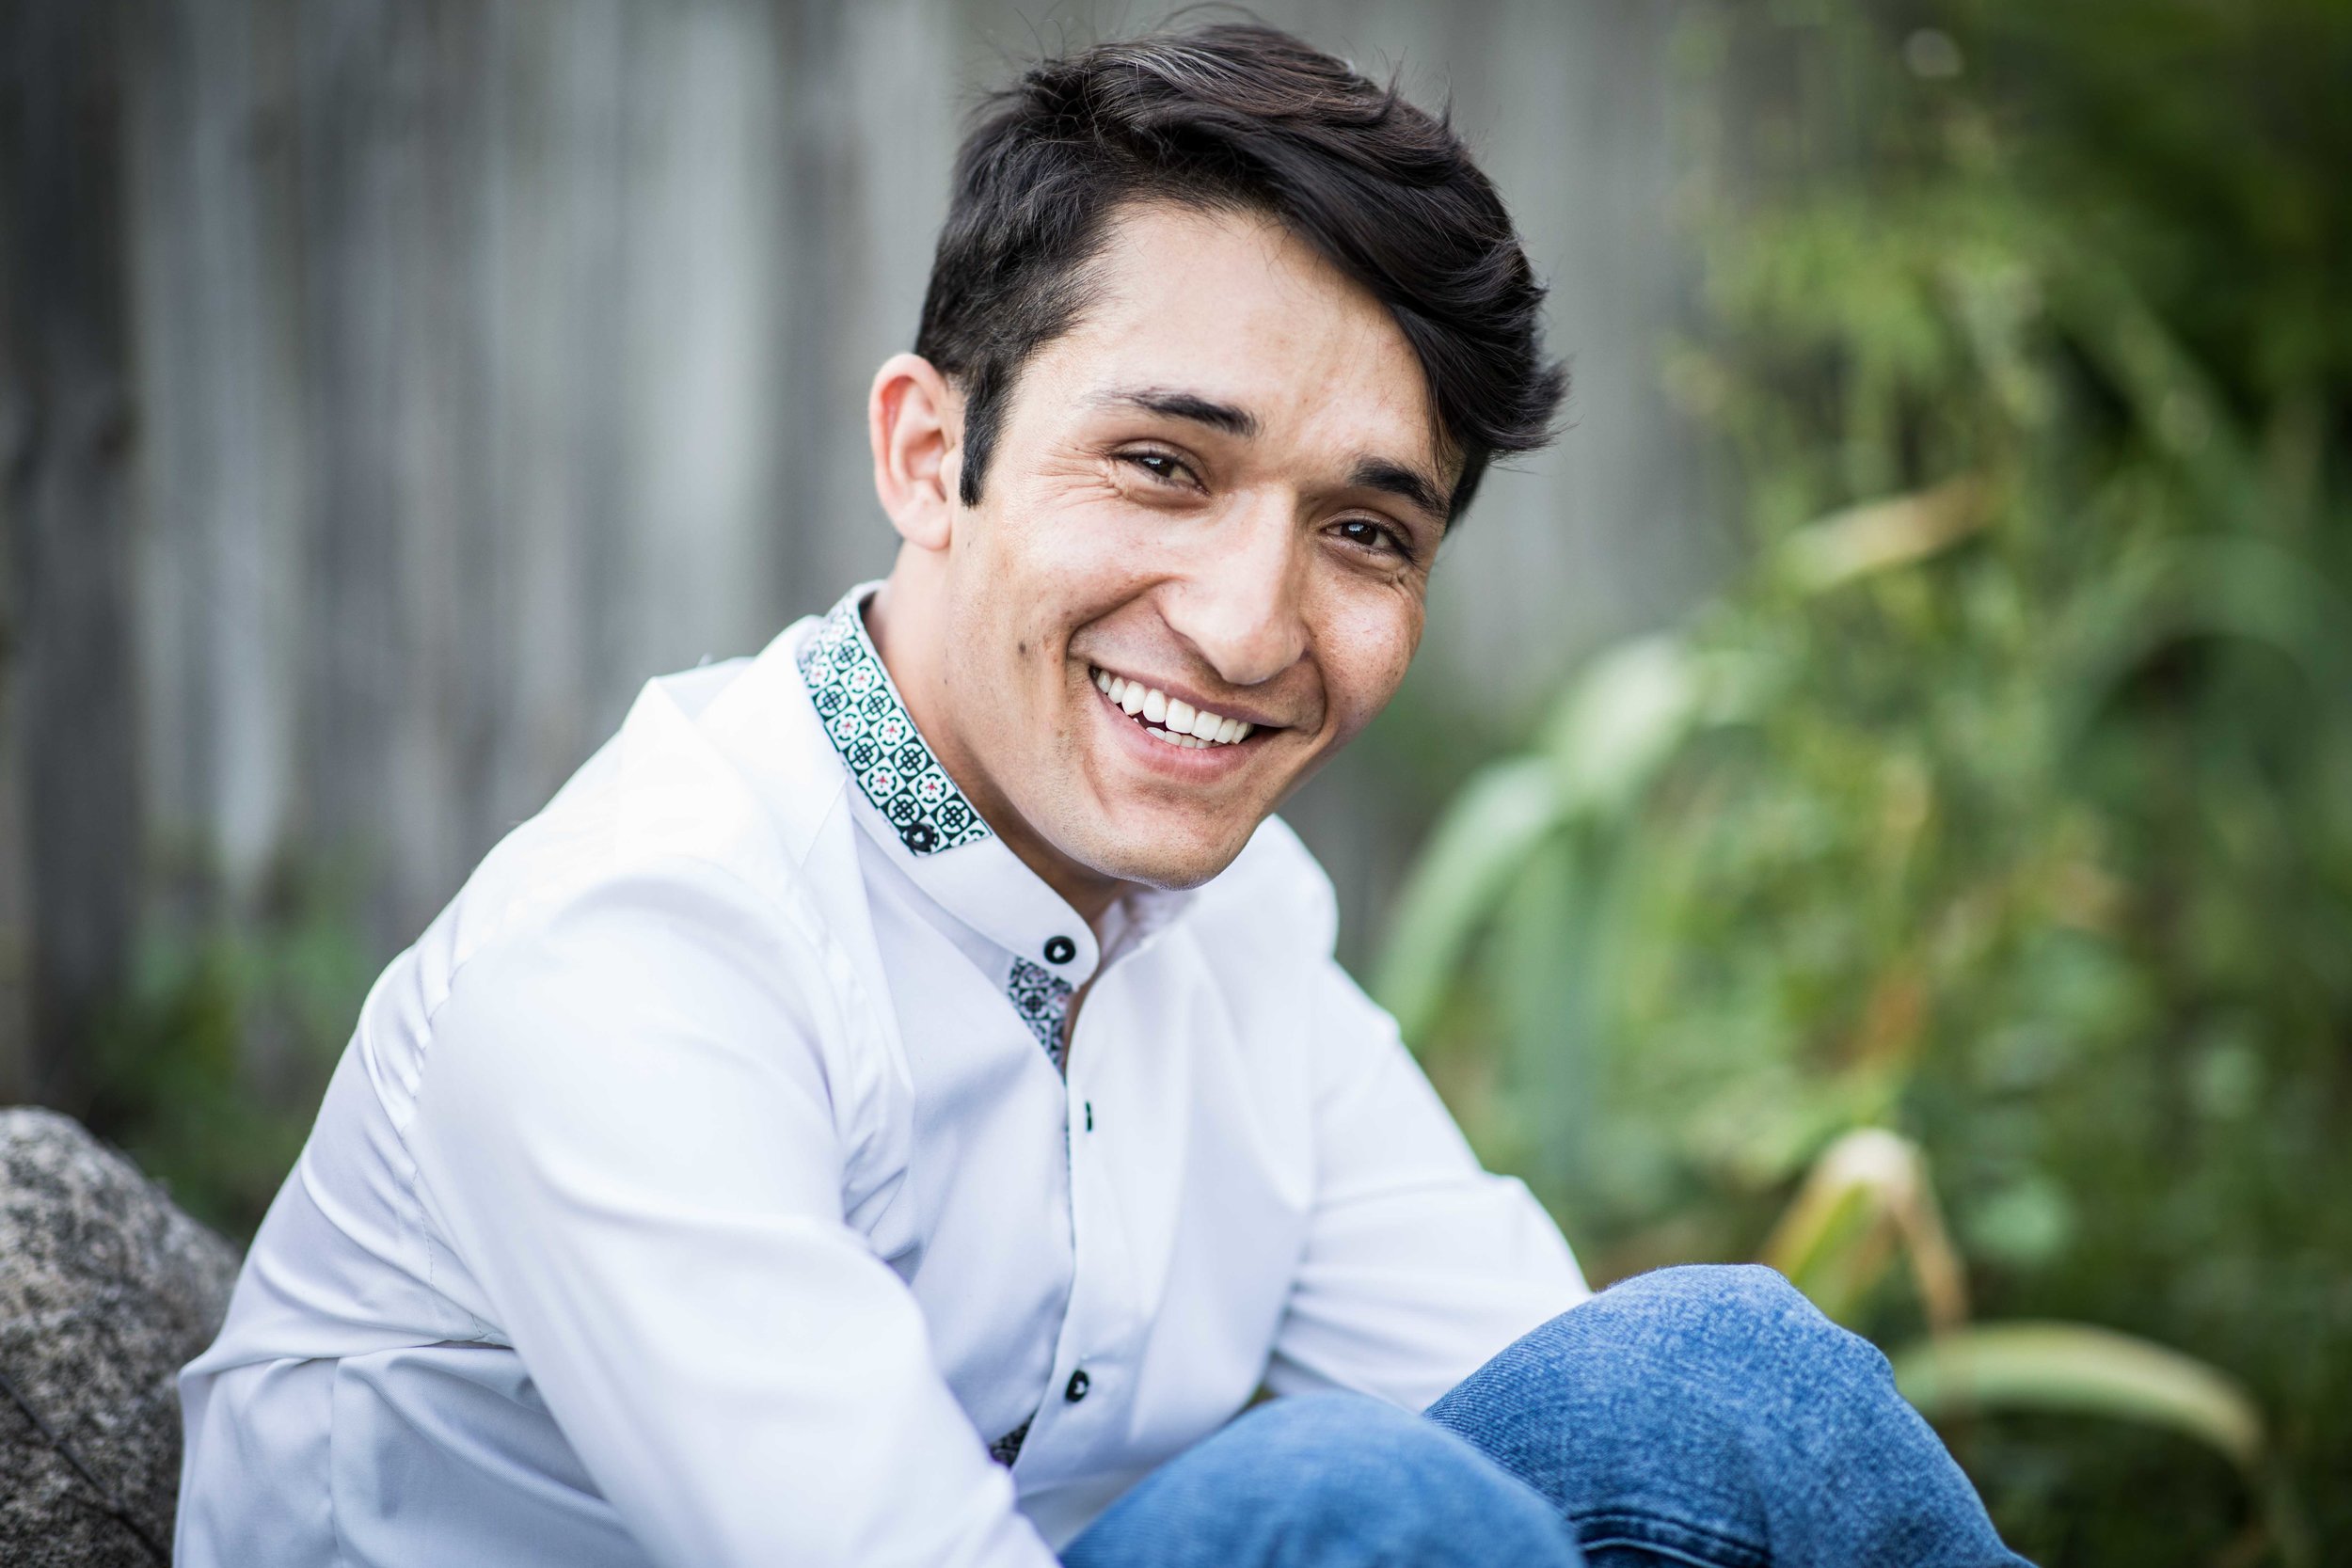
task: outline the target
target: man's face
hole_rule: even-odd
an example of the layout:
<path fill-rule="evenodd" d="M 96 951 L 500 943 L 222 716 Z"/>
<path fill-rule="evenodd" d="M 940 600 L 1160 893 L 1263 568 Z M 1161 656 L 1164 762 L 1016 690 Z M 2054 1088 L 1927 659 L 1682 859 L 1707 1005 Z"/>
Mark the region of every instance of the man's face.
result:
<path fill-rule="evenodd" d="M 1089 301 L 1074 327 L 1022 368 L 975 508 L 955 511 L 944 571 L 941 690 L 944 761 L 1010 845 L 1057 885 L 1093 879 L 1170 887 L 1197 885 L 1228 865 L 1263 817 L 1390 701 L 1416 648 L 1455 467 L 1439 452 L 1422 369 L 1384 308 L 1269 218 L 1143 204 L 1121 214 L 1088 275 Z"/>

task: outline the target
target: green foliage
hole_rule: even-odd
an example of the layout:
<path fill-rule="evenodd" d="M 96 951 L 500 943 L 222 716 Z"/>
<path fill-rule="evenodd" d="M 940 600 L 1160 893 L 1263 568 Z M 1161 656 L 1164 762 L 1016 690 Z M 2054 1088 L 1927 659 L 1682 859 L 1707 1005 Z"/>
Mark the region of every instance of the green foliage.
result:
<path fill-rule="evenodd" d="M 215 916 L 156 926 L 141 947 L 133 985 L 93 1053 L 96 1096 L 86 1118 L 93 1129 L 123 1148 L 188 1212 L 234 1239 L 249 1238 L 300 1150 L 373 970 L 352 903 L 341 881 L 315 871 L 280 878 L 247 919 L 232 923 Z"/>
<path fill-rule="evenodd" d="M 1670 385 L 1717 432 L 1754 545 L 1753 569 L 1675 636 L 1603 657 L 1569 685 L 1530 751 L 1470 783 L 1410 882 L 1379 985 L 1486 1153 L 1534 1180 L 1603 1276 L 1670 1259 L 1746 1256 L 1821 1151 L 1853 1128 L 1897 1128 L 1925 1149 L 1984 1314 L 2109 1324 L 2225 1369 L 2268 1414 L 2323 1558 L 2352 1549 L 2352 313 L 2332 302 L 2341 256 L 2352 254 L 2352 8 L 2334 4 L 2040 6 L 2018 0 L 1868 8 L 1824 3 L 1712 13 L 1685 40 L 1704 102 L 1726 104 L 1700 203 L 1710 330 L 1672 356 Z M 2246 1544 L 2258 1499 L 2195 1446 L 2099 1423 L 1987 1420 L 1971 1425 L 1963 1452 L 2020 1549 L 2046 1563 L 2196 1561 Z M 1889 1272 L 1852 1315 L 1883 1337 L 1915 1330 L 1922 1292 Z"/>
<path fill-rule="evenodd" d="M 2249 1399 L 2233 1381 L 2188 1358 L 2106 1330 L 2063 1323 L 2007 1323 L 1965 1329 L 1928 1341 L 1895 1358 L 1897 1386 L 1931 1418 L 1954 1418 L 1978 1411 L 2025 1402 L 2172 1427 L 2216 1449 L 2250 1474 L 2259 1474 L 2265 1456 L 2263 1424 Z"/>

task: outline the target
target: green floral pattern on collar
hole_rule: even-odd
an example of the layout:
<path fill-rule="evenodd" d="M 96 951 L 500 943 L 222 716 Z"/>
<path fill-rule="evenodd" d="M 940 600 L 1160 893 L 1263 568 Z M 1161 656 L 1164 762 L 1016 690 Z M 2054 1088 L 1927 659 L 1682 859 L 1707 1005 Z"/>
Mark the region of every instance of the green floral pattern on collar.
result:
<path fill-rule="evenodd" d="M 827 735 L 866 799 L 884 816 L 911 854 L 928 855 L 990 838 L 990 829 L 946 773 L 918 732 L 865 631 L 861 591 L 854 591 L 834 607 L 799 656 L 799 668 Z"/>

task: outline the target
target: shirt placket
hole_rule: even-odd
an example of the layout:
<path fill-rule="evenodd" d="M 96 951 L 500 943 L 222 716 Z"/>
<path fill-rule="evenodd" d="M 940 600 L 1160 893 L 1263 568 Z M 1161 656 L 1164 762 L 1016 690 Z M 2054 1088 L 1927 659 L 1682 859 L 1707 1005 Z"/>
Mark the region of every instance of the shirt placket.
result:
<path fill-rule="evenodd" d="M 1048 1433 L 1061 1452 L 1084 1451 L 1117 1424 L 1117 1414 L 1130 1400 L 1141 1333 L 1131 1239 L 1104 1161 L 1106 1129 L 1098 1118 L 1090 1085 L 1101 1081 L 1101 1066 L 1074 1048 L 1070 1014 L 1079 989 L 1103 978 L 1104 963 L 1091 930 L 993 836 L 922 740 L 864 630 L 862 588 L 838 603 L 801 655 L 801 669 L 827 734 L 861 791 L 904 850 L 918 887 L 1009 955 L 1004 991 L 1012 1009 L 1063 1080 L 1065 1141 L 1073 1246 L 1072 1282 L 1043 1402 L 1030 1419 L 990 1443 L 992 1455 L 1010 1465 Z M 1125 942 L 1120 968 L 1140 949 Z"/>

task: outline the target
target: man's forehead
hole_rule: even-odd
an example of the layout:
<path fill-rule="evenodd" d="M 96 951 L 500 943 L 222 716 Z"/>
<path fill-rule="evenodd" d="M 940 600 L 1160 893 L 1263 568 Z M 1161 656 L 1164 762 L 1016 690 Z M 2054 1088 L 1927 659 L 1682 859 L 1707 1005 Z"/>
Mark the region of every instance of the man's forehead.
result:
<path fill-rule="evenodd" d="M 1268 215 L 1248 211 L 1201 211 L 1149 202 L 1120 212 L 1089 266 L 1079 317 L 1059 343 L 1072 394 L 1089 406 L 1104 406 L 1144 390 L 1243 413 L 1253 427 L 1246 433 L 1377 451 L 1385 458 L 1434 472 L 1447 472 L 1421 363 L 1385 306 Z"/>

